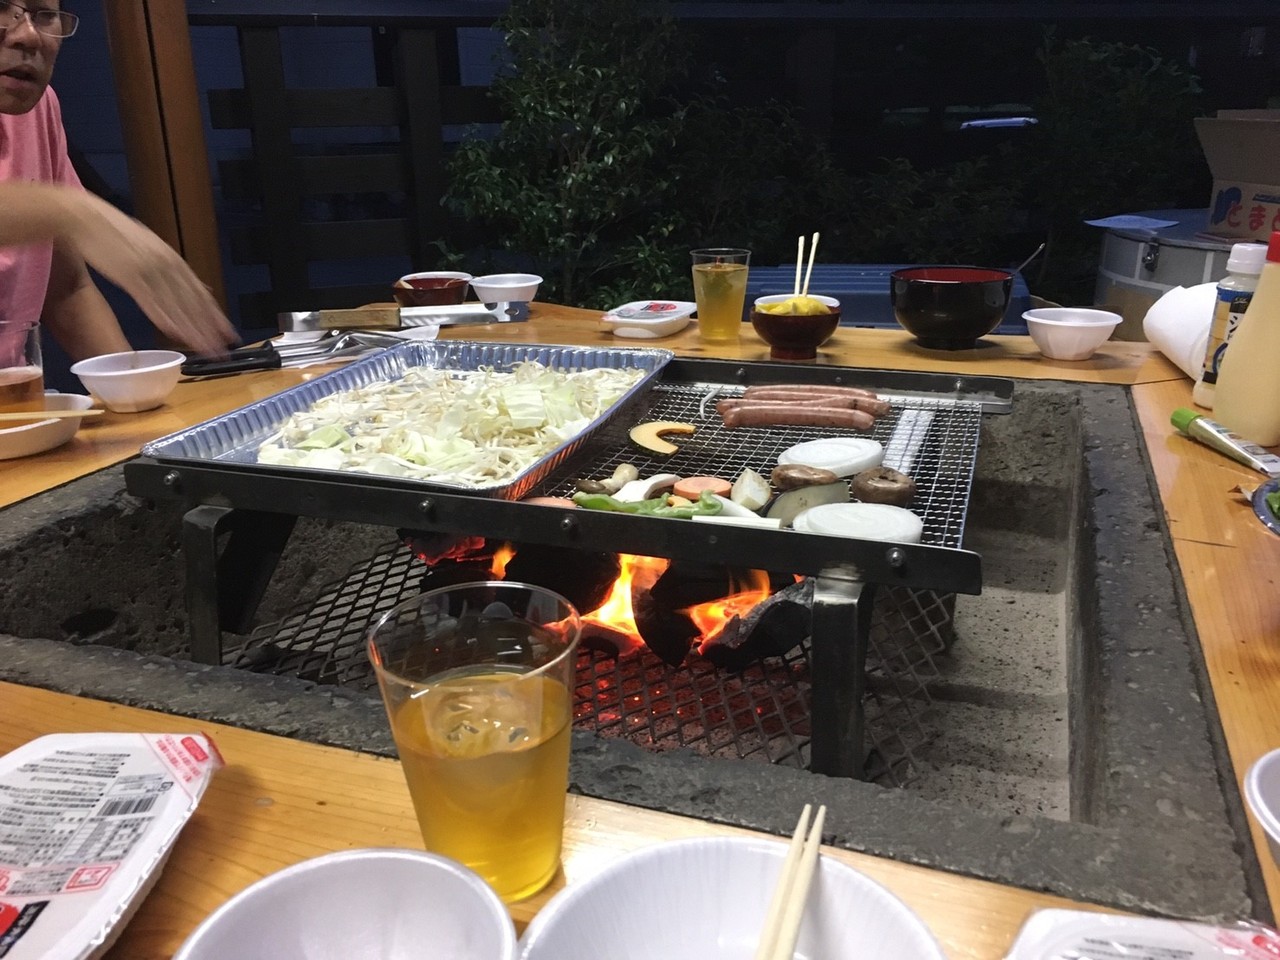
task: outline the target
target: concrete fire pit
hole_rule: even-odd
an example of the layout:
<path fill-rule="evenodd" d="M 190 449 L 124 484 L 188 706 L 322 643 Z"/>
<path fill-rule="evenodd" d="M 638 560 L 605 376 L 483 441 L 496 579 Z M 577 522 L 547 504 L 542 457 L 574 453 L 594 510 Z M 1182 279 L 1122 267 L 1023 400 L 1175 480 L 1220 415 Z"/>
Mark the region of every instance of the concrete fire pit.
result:
<path fill-rule="evenodd" d="M 698 756 L 687 749 L 651 753 L 634 744 L 576 731 L 571 782 L 580 793 L 785 834 L 805 801 L 829 805 L 828 836 L 839 846 L 1140 911 L 1215 919 L 1261 914 L 1262 893 L 1244 823 L 1209 691 L 1126 393 L 1117 387 L 1018 384 L 1012 415 L 986 417 L 964 544 L 984 557 L 984 593 L 956 598 L 955 645 L 941 658 L 924 719 L 935 735 L 919 757 L 924 772 L 905 789 L 824 777 L 779 765 Z M 380 700 L 367 692 L 187 661 L 178 509 L 144 504 L 126 493 L 117 467 L 4 510 L 0 527 L 0 678 L 365 751 L 394 754 Z M 258 616 L 277 620 L 394 537 L 388 529 L 301 520 Z"/>

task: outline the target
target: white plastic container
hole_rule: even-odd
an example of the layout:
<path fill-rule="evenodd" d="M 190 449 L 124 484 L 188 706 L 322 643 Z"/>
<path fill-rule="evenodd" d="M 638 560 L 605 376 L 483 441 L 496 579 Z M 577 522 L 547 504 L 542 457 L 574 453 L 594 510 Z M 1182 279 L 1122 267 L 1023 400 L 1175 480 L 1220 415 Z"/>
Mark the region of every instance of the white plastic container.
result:
<path fill-rule="evenodd" d="M 1280 445 L 1280 231 L 1272 233 L 1265 264 L 1256 290 L 1245 314 L 1240 320 L 1220 367 L 1214 398 L 1215 420 L 1244 439 L 1265 447 Z"/>
<path fill-rule="evenodd" d="M 1216 383 L 1222 361 L 1234 332 L 1251 301 L 1266 259 L 1267 245 L 1255 243 L 1238 243 L 1233 246 L 1227 264 L 1228 274 L 1218 284 L 1208 339 L 1205 347 L 1201 374 L 1193 389 L 1193 401 L 1202 408 L 1213 409 Z"/>
<path fill-rule="evenodd" d="M 157 880 L 179 834 L 222 761 L 212 741 L 200 734 L 103 733 L 51 734 L 29 742 L 0 758 L 0 845 L 6 861 L 0 873 L 0 952 L 9 960 L 97 960 L 104 955 Z"/>
<path fill-rule="evenodd" d="M 418 960 L 515 960 L 517 947 L 514 924 L 498 895 L 475 872 L 442 856 L 408 849 L 375 848 L 339 851 L 306 860 L 264 877 L 225 902 L 195 930 L 174 956 L 174 960 L 279 960 L 290 957 L 311 960 Z"/>

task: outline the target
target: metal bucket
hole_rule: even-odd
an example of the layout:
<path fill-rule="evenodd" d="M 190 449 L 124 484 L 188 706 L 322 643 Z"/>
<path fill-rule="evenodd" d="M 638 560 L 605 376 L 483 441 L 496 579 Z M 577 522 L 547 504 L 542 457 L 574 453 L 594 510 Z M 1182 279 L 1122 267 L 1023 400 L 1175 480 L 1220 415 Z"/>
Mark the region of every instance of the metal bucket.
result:
<path fill-rule="evenodd" d="M 1144 317 L 1154 302 L 1170 289 L 1217 281 L 1224 277 L 1232 241 L 1208 237 L 1203 233 L 1207 228 L 1207 211 L 1203 209 L 1148 211 L 1139 215 L 1158 219 L 1179 221 L 1175 226 L 1156 229 L 1110 228 L 1104 234 L 1093 305 L 1121 314 L 1123 320 L 1114 333 L 1114 340 L 1145 341 L 1142 325 Z"/>

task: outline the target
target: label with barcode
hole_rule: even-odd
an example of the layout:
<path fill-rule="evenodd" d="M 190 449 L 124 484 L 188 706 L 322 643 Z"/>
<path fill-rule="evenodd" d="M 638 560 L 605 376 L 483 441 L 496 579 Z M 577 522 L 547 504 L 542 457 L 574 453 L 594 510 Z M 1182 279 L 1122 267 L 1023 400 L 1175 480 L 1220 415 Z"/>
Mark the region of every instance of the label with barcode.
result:
<path fill-rule="evenodd" d="M 158 800 L 175 785 L 172 777 L 158 772 L 128 773 L 125 769 L 128 753 L 63 749 L 20 766 L 18 776 L 0 783 L 0 864 L 4 867 L 1 893 L 16 896 L 40 896 L 62 892 L 81 892 L 94 889 L 133 851 L 154 818 L 151 813 Z"/>

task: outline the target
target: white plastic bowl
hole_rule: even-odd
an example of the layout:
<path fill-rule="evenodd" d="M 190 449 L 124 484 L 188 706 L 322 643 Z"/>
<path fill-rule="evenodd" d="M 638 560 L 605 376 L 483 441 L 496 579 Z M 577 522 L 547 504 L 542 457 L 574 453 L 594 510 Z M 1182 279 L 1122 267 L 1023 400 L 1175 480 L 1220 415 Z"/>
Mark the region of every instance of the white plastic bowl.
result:
<path fill-rule="evenodd" d="M 787 846 L 785 841 L 744 837 L 709 837 L 663 843 L 623 857 L 585 881 L 568 886 L 553 897 L 533 919 L 521 940 L 521 960 L 633 960 L 751 960 Z M 840 861 L 824 856 L 809 895 L 797 945 L 797 956 L 809 960 L 864 960 L 873 957 L 943 960 L 943 952 L 922 920 L 885 888 Z"/>
<path fill-rule="evenodd" d="M 162 404 L 178 382 L 181 364 L 187 359 L 182 353 L 169 350 L 144 350 L 107 354 L 80 361 L 71 366 L 71 372 L 77 375 L 87 390 L 96 397 L 109 409 L 116 412 L 139 412 L 152 409 Z"/>
<path fill-rule="evenodd" d="M 1244 783 L 1245 798 L 1251 812 L 1267 834 L 1269 846 L 1273 860 L 1280 866 L 1280 749 L 1275 749 L 1264 755 L 1252 764 L 1247 772 Z"/>
<path fill-rule="evenodd" d="M 0 429 L 0 460 L 29 456 L 55 448 L 69 441 L 80 427 L 82 419 L 78 417 L 67 417 L 19 423 Z M 93 402 L 89 396 L 45 392 L 44 407 L 51 410 L 88 410 Z"/>
<path fill-rule="evenodd" d="M 208 917 L 177 951 L 173 960 L 278 960 L 304 957 L 308 960 L 419 960 L 514 960 L 517 948 L 514 925 L 500 898 L 477 874 L 447 858 L 419 851 L 386 848 L 343 851 L 314 858 L 271 874 L 239 893 Z"/>
<path fill-rule="evenodd" d="M 487 304 L 502 302 L 527 302 L 533 300 L 543 278 L 537 275 L 521 273 L 487 275 L 472 278 L 470 284 L 478 299 Z"/>
<path fill-rule="evenodd" d="M 1051 359 L 1072 361 L 1088 359 L 1122 321 L 1122 317 L 1112 312 L 1091 308 L 1061 307 L 1032 309 L 1023 313 L 1031 337 L 1042 354 Z"/>

